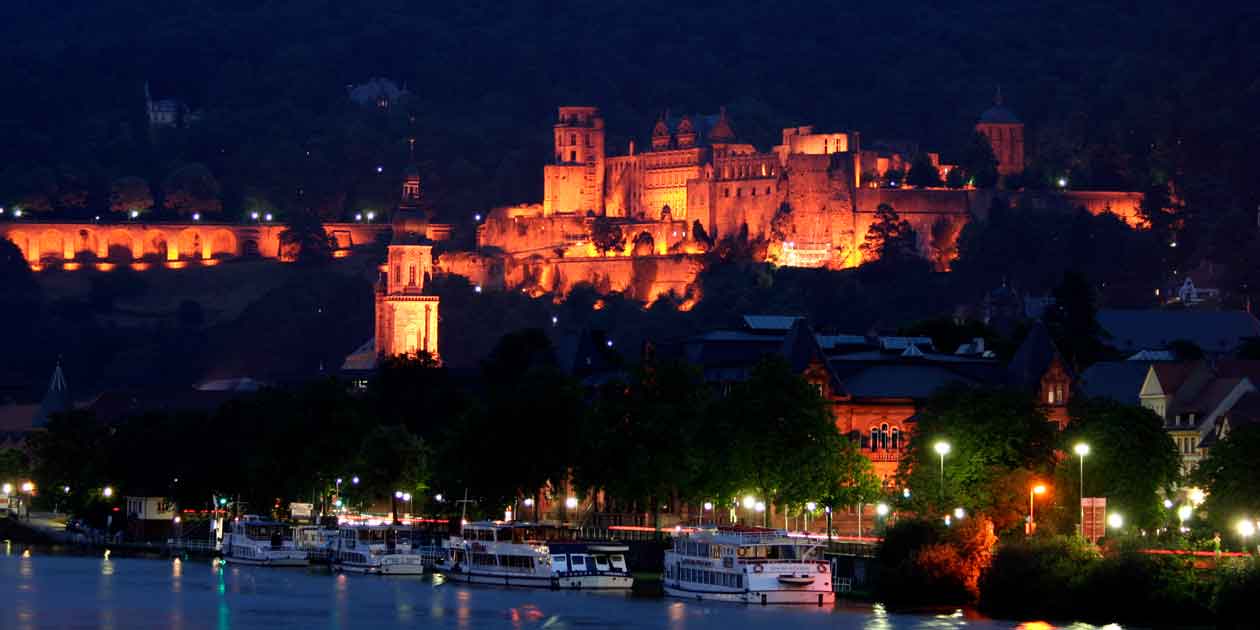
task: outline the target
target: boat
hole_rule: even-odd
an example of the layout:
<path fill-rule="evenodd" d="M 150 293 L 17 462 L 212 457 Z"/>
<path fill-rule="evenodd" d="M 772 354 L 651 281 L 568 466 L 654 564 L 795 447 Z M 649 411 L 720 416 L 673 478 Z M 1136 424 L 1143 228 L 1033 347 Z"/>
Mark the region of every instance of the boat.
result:
<path fill-rule="evenodd" d="M 343 526 L 332 548 L 330 556 L 331 567 L 334 571 L 386 575 L 420 575 L 424 573 L 423 557 L 413 551 L 410 528 L 387 526 Z"/>
<path fill-rule="evenodd" d="M 818 545 L 811 540 L 789 536 L 786 531 L 758 528 L 707 528 L 676 534 L 672 548 L 664 553 L 663 589 L 667 596 L 705 601 L 721 601 L 750 604 L 801 604 L 822 606 L 834 603 L 835 599 L 829 563 L 817 557 Z"/>
<path fill-rule="evenodd" d="M 525 523 L 480 522 L 463 525 L 460 536 L 452 537 L 448 543 L 448 558 L 439 569 L 450 580 L 478 584 L 559 589 L 628 590 L 634 583 L 626 562 L 627 546 L 612 542 L 582 542 L 572 540 L 572 532 L 555 526 Z"/>
<path fill-rule="evenodd" d="M 327 564 L 330 560 L 331 553 L 339 535 L 339 528 L 328 528 L 316 525 L 294 527 L 294 537 L 296 545 L 299 549 L 307 553 L 308 560 L 312 563 Z"/>
<path fill-rule="evenodd" d="M 296 546 L 293 539 L 292 529 L 287 525 L 276 521 L 263 520 L 255 516 L 246 516 L 233 520 L 231 531 L 224 534 L 220 547 L 221 553 L 225 561 L 235 564 L 284 567 L 308 566 L 308 554 Z"/>

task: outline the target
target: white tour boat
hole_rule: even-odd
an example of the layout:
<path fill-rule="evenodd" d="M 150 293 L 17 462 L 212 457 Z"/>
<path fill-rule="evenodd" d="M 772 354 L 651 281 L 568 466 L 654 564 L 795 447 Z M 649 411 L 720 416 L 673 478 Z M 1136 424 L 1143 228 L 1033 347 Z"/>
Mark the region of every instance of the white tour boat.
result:
<path fill-rule="evenodd" d="M 421 575 L 424 571 L 423 556 L 412 550 L 411 529 L 392 526 L 343 526 L 332 548 L 330 558 L 332 569 L 336 571 L 386 575 Z"/>
<path fill-rule="evenodd" d="M 263 566 L 306 566 L 308 562 L 307 552 L 296 547 L 290 526 L 279 522 L 262 520 L 253 516 L 246 516 L 233 521 L 231 531 L 224 534 L 220 547 L 224 560 L 230 563 Z"/>
<path fill-rule="evenodd" d="M 754 604 L 833 604 L 835 599 L 829 563 L 816 557 L 817 544 L 807 539 L 789 537 L 784 531 L 754 528 L 706 529 L 675 535 L 673 548 L 665 552 L 663 584 L 666 595 L 683 598 Z"/>
<path fill-rule="evenodd" d="M 448 544 L 448 558 L 441 570 L 448 579 L 472 583 L 507 586 L 564 589 L 623 590 L 632 588 L 633 578 L 628 569 L 625 558 L 628 547 L 615 543 L 579 542 L 563 539 L 572 537 L 568 530 L 535 524 L 482 522 L 463 525 L 462 536 L 451 538 Z"/>
<path fill-rule="evenodd" d="M 298 548 L 307 553 L 308 560 L 313 563 L 327 564 L 330 559 L 330 555 L 339 535 L 339 528 L 326 528 L 318 525 L 296 526 L 294 532 L 295 543 Z"/>

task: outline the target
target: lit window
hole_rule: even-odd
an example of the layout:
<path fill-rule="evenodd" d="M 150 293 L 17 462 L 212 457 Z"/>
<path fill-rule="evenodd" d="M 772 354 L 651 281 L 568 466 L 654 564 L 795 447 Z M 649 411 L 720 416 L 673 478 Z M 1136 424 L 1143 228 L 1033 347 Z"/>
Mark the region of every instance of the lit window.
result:
<path fill-rule="evenodd" d="M 569 146 L 573 146 L 577 144 L 576 138 L 576 134 L 570 134 L 569 139 Z"/>

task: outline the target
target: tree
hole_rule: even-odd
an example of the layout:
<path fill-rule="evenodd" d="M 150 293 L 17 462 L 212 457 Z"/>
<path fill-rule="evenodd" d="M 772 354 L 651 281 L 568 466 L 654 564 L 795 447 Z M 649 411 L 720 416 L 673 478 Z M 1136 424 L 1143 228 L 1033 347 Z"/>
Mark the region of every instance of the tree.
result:
<path fill-rule="evenodd" d="M 966 187 L 968 183 L 968 178 L 965 170 L 960 167 L 956 167 L 949 170 L 946 176 L 945 185 L 952 189 L 960 189 Z"/>
<path fill-rule="evenodd" d="M 204 164 L 192 163 L 178 168 L 168 177 L 163 186 L 163 207 L 183 217 L 190 217 L 194 214 L 207 215 L 220 212 L 222 208 L 219 184 L 209 169 Z"/>
<path fill-rule="evenodd" d="M 112 483 L 109 474 L 111 463 L 110 451 L 112 439 L 110 430 L 96 419 L 92 412 L 72 411 L 52 417 L 45 431 L 32 433 L 27 442 L 34 462 L 33 471 L 37 487 L 48 488 L 70 487 L 70 506 L 83 506 L 107 484 Z"/>
<path fill-rule="evenodd" d="M 939 170 L 926 153 L 920 152 L 914 158 L 906 178 L 906 183 L 917 188 L 938 187 L 942 185 Z"/>
<path fill-rule="evenodd" d="M 909 505 L 919 513 L 946 513 L 959 506 L 990 517 L 998 531 L 1008 530 L 1018 525 L 1026 514 L 1028 483 L 1031 479 L 1050 473 L 1054 464 L 1055 428 L 1038 407 L 1031 394 L 1013 390 L 983 390 L 955 384 L 932 396 L 918 416 L 917 426 L 898 468 L 899 482 L 912 491 Z M 940 441 L 951 446 L 944 462 L 943 489 L 941 459 L 934 447 Z"/>
<path fill-rule="evenodd" d="M 286 226 L 279 236 L 282 259 L 305 264 L 321 263 L 332 259 L 333 240 L 327 233 L 318 217 L 311 210 L 295 210 L 286 215 Z"/>
<path fill-rule="evenodd" d="M 1070 453 L 1075 444 L 1084 442 L 1091 447 L 1085 462 L 1085 496 L 1107 497 L 1108 508 L 1124 515 L 1127 522 L 1141 528 L 1154 528 L 1165 521 L 1158 491 L 1169 489 L 1179 478 L 1180 460 L 1175 444 L 1164 428 L 1162 419 L 1148 409 L 1107 400 L 1082 398 L 1073 398 L 1069 408 L 1070 420 L 1059 441 L 1061 452 Z M 1078 512 L 1076 499 L 1080 498 L 1080 464 L 1074 456 L 1060 462 L 1056 495 L 1062 498 L 1061 503 L 1070 507 L 1069 514 L 1075 516 Z"/>
<path fill-rule="evenodd" d="M 977 188 L 992 188 L 998 183 L 997 159 L 988 138 L 978 132 L 972 134 L 971 140 L 966 146 L 960 166 L 966 174 L 969 182 Z"/>
<path fill-rule="evenodd" d="M 1055 304 L 1047 310 L 1045 318 L 1056 344 L 1067 363 L 1079 372 L 1100 359 L 1104 351 L 1101 338 L 1104 333 L 1096 318 L 1097 310 L 1097 299 L 1095 289 L 1082 273 L 1068 270 L 1059 286 L 1054 290 Z"/>
<path fill-rule="evenodd" d="M 10 339 L 17 343 L 28 338 L 29 326 L 38 319 L 42 300 L 42 292 L 27 261 L 22 252 L 14 243 L 6 238 L 0 238 L 0 328 L 7 331 Z"/>
<path fill-rule="evenodd" d="M 875 219 L 868 228 L 865 239 L 860 248 L 866 262 L 883 261 L 891 263 L 904 262 L 918 258 L 917 234 L 908 221 L 901 219 L 891 205 L 881 204 L 876 208 Z"/>
<path fill-rule="evenodd" d="M 620 224 L 605 216 L 600 216 L 593 221 L 591 231 L 592 241 L 599 253 L 606 255 L 611 251 L 619 251 L 624 248 L 626 239 Z"/>
<path fill-rule="evenodd" d="M 1234 520 L 1244 516 L 1254 516 L 1260 503 L 1260 479 L 1257 475 L 1256 461 L 1260 461 L 1260 426 L 1252 424 L 1232 427 L 1227 436 L 1213 446 L 1191 474 L 1190 481 L 1208 491 L 1204 506 L 1210 520 L 1218 531 L 1233 531 Z"/>
<path fill-rule="evenodd" d="M 362 440 L 355 469 L 360 471 L 360 491 L 371 494 L 378 498 L 390 497 L 395 519 L 398 515 L 399 507 L 394 495 L 399 490 L 415 497 L 426 497 L 429 479 L 429 452 L 422 440 L 400 425 L 374 427 Z"/>
<path fill-rule="evenodd" d="M 110 187 L 110 212 L 125 216 L 134 211 L 143 213 L 154 207 L 154 199 L 149 185 L 143 178 L 128 176 L 114 180 Z"/>
<path fill-rule="evenodd" d="M 858 455 L 854 444 L 839 433 L 827 401 L 815 386 L 805 381 L 782 357 L 772 355 L 764 358 L 753 369 L 748 379 L 733 386 L 730 394 L 716 405 L 709 432 L 720 445 L 715 457 L 709 458 L 706 465 L 718 468 L 708 474 L 717 496 L 750 492 L 787 510 L 798 509 L 807 501 L 835 500 L 856 501 L 866 497 L 873 475 L 865 459 Z"/>

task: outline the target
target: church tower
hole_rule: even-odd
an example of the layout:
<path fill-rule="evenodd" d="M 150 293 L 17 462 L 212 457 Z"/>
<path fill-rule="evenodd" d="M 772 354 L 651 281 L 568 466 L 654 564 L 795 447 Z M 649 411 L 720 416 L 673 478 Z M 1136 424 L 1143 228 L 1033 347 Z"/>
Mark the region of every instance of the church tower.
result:
<path fill-rule="evenodd" d="M 1025 167 L 1024 146 L 1024 125 L 1011 110 L 1004 106 L 1000 86 L 995 94 L 994 105 L 982 114 L 976 126 L 976 131 L 983 135 L 988 139 L 998 163 L 997 168 L 999 175 L 1003 176 L 1022 173 Z"/>
<path fill-rule="evenodd" d="M 401 356 L 416 356 L 423 351 L 438 360 L 438 296 L 424 295 L 424 289 L 433 274 L 432 246 L 427 237 L 427 221 L 418 222 L 403 220 L 410 209 L 413 213 L 422 206 L 419 171 L 413 166 L 407 170 L 404 183 L 402 203 L 395 219 L 393 240 L 389 246 L 385 268 L 377 286 L 375 302 L 375 349 L 378 357 Z"/>

